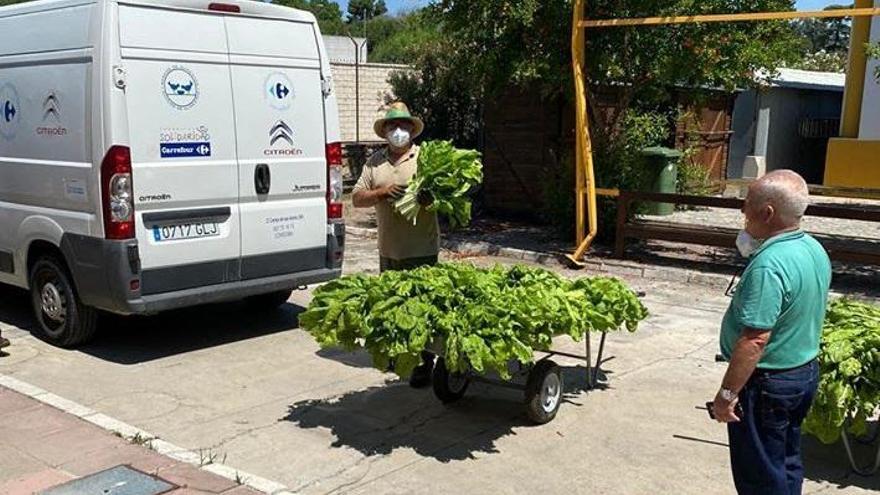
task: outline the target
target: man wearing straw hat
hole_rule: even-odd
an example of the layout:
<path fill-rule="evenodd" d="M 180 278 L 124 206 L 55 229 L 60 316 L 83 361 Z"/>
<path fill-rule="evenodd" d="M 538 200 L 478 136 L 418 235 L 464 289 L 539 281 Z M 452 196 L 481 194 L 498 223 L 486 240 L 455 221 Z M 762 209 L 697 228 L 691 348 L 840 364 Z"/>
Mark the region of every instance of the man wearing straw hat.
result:
<path fill-rule="evenodd" d="M 415 224 L 408 221 L 394 209 L 393 202 L 404 195 L 409 181 L 416 172 L 419 148 L 413 141 L 424 131 L 424 122 L 411 114 L 407 106 L 401 102 L 394 102 L 384 116 L 374 123 L 374 132 L 389 144 L 384 149 L 375 153 L 369 158 L 353 191 L 353 205 L 358 208 L 375 208 L 378 226 L 378 244 L 381 270 L 406 270 L 437 263 L 439 250 L 439 225 L 436 213 L 420 210 Z M 422 353 L 423 364 L 417 367 L 410 379 L 410 385 L 419 388 L 429 385 L 434 362 L 432 354 Z M 432 203 L 432 198 L 427 195 L 418 198 L 423 206 Z"/>

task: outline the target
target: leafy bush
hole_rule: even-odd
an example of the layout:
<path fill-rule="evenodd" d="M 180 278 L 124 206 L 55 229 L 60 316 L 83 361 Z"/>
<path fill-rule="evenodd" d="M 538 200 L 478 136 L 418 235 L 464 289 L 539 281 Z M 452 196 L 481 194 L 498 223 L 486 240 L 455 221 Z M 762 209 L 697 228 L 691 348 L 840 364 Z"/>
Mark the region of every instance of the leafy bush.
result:
<path fill-rule="evenodd" d="M 804 431 L 815 436 L 824 443 L 833 443 L 838 439 L 843 428 L 856 435 L 865 435 L 867 431 L 867 421 L 872 418 L 880 405 L 880 307 L 840 298 L 830 304 L 824 325 L 820 356 L 820 380 L 817 394 L 804 426 Z"/>

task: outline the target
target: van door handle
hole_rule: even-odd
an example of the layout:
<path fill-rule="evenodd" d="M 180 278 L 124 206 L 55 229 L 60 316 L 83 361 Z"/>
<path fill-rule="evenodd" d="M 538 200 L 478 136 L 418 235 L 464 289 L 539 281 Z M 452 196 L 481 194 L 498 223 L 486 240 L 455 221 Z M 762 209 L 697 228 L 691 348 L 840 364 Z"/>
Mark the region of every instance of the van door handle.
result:
<path fill-rule="evenodd" d="M 255 170 L 254 182 L 257 195 L 265 195 L 269 193 L 271 185 L 271 175 L 269 167 L 267 164 L 257 164 Z"/>

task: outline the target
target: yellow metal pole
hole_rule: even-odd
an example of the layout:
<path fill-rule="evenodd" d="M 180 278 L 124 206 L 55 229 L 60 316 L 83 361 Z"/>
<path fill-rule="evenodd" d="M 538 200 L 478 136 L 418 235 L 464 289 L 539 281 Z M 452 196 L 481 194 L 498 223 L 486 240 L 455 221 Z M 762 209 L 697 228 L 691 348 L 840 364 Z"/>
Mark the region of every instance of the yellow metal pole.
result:
<path fill-rule="evenodd" d="M 850 9 L 838 9 L 823 11 L 801 11 L 779 12 L 746 13 L 734 14 L 717 14 L 686 16 L 673 16 L 638 18 L 613 19 L 601 20 L 584 20 L 579 23 L 580 27 L 591 28 L 600 28 L 607 27 L 665 25 L 703 23 L 784 20 L 807 18 L 823 18 L 866 17 L 880 15 L 880 8 L 852 8 Z"/>
<path fill-rule="evenodd" d="M 574 18 L 572 33 L 572 63 L 575 88 L 576 122 L 575 166 L 576 236 L 576 244 L 580 245 L 585 239 L 585 220 L 584 201 L 585 185 L 586 181 L 584 169 L 585 162 L 583 140 L 583 122 L 586 118 L 585 92 L 583 86 L 583 66 L 585 58 L 585 34 L 583 29 L 579 27 L 579 23 L 584 19 L 584 0 L 575 0 L 573 15 Z"/>
<path fill-rule="evenodd" d="M 859 17 L 852 20 L 851 39 L 847 69 L 847 74 L 841 122 L 840 136 L 846 138 L 858 138 L 861 116 L 866 71 L 867 67 L 867 56 L 864 45 L 869 42 L 872 19 L 865 17 Z M 855 7 L 870 7 L 874 4 L 873 0 L 855 0 Z"/>
<path fill-rule="evenodd" d="M 584 0 L 575 0 L 572 28 L 572 46 L 573 74 L 575 85 L 576 123 L 576 225 L 578 247 L 574 254 L 566 256 L 575 264 L 581 266 L 580 259 L 596 237 L 598 225 L 595 177 L 593 162 L 592 147 L 587 110 L 587 93 L 585 75 L 585 30 L 580 26 L 585 14 Z M 588 219 L 588 230 L 584 228 L 586 219 Z M 587 202 L 586 213 L 584 206 L 585 198 Z"/>

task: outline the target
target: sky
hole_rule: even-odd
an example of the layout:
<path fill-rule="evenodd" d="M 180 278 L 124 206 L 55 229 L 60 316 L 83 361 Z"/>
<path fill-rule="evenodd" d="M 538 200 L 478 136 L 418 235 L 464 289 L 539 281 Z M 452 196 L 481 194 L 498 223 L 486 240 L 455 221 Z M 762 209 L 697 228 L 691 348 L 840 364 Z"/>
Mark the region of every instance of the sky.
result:
<path fill-rule="evenodd" d="M 797 8 L 800 10 L 820 10 L 828 5 L 837 4 L 844 4 L 851 3 L 851 0 L 797 0 Z M 386 4 L 392 13 L 397 13 L 403 10 L 404 11 L 426 5 L 429 0 L 386 0 Z M 344 13 L 347 8 L 348 0 L 337 0 Z"/>

